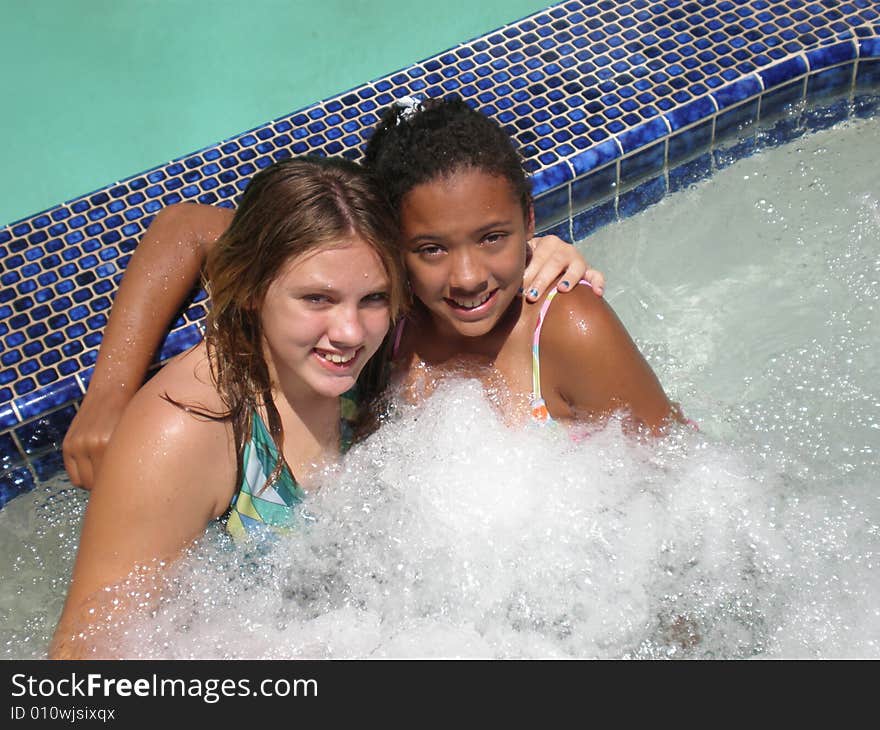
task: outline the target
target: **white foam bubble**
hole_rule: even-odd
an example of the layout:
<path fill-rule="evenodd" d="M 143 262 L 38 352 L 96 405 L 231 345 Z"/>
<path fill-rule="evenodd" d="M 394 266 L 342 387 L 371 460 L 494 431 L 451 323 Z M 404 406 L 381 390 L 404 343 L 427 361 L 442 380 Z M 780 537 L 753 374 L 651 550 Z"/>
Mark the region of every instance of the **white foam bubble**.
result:
<path fill-rule="evenodd" d="M 134 634 L 130 651 L 142 657 L 176 655 L 220 657 L 512 657 L 731 656 L 873 653 L 879 624 L 866 601 L 876 598 L 857 581 L 869 568 L 853 527 L 865 521 L 858 509 L 843 510 L 829 498 L 792 496 L 788 480 L 771 465 L 684 429 L 653 445 L 637 445 L 614 423 L 576 444 L 561 430 L 521 431 L 505 427 L 475 380 L 445 382 L 420 410 L 403 408 L 379 433 L 355 449 L 304 507 L 313 521 L 243 559 L 220 540 L 205 540 L 182 567 L 187 576 L 156 617 Z M 825 623 L 846 612 L 849 624 L 828 629 Z M 851 565 L 842 575 L 841 556 L 845 552 Z"/>

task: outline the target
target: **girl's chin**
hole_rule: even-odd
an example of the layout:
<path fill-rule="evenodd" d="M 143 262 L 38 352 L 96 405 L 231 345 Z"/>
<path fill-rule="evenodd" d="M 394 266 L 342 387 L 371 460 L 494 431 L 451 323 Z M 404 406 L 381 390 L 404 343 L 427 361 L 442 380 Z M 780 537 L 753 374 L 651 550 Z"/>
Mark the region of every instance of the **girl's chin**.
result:
<path fill-rule="evenodd" d="M 458 336 L 472 338 L 484 336 L 490 333 L 498 324 L 498 317 L 487 317 L 479 320 L 467 322 L 448 317 L 435 317 L 441 324 L 440 331 L 446 331 Z"/>
<path fill-rule="evenodd" d="M 357 383 L 357 376 L 352 377 L 348 376 L 344 378 L 338 378 L 331 381 L 323 382 L 314 384 L 313 389 L 316 395 L 328 398 L 335 398 L 341 396 L 352 388 Z"/>

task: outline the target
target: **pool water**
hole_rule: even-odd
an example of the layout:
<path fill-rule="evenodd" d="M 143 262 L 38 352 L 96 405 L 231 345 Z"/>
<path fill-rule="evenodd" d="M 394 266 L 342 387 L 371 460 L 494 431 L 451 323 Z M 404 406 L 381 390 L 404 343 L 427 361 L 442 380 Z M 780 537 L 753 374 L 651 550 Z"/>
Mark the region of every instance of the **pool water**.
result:
<path fill-rule="evenodd" d="M 880 657 L 880 493 L 877 488 L 880 414 L 877 306 L 880 283 L 880 167 L 863 150 L 880 148 L 880 119 L 851 121 L 738 162 L 638 215 L 601 230 L 579 246 L 609 277 L 607 297 L 640 345 L 669 393 L 702 428 L 698 433 L 682 428 L 654 444 L 639 444 L 624 436 L 615 420 L 576 442 L 558 428 L 509 429 L 475 380 L 449 380 L 418 410 L 400 403 L 376 435 L 354 448 L 303 507 L 300 527 L 273 543 L 233 550 L 217 528 L 210 530 L 169 579 L 165 599 L 150 619 L 127 627 L 124 653 L 141 657 L 702 657 Z M 59 612 L 85 496 L 56 482 L 19 497 L 0 512 L 0 546 L 6 556 L 0 614 L 3 657 L 42 656 Z"/>
<path fill-rule="evenodd" d="M 851 490 L 858 483 L 872 491 L 880 444 L 880 321 L 877 310 L 880 287 L 880 161 L 864 150 L 880 150 L 880 120 L 853 121 L 748 158 L 631 219 L 602 230 L 581 245 L 581 251 L 608 274 L 610 301 L 649 356 L 664 384 L 679 397 L 706 431 L 780 466 L 811 491 Z"/>

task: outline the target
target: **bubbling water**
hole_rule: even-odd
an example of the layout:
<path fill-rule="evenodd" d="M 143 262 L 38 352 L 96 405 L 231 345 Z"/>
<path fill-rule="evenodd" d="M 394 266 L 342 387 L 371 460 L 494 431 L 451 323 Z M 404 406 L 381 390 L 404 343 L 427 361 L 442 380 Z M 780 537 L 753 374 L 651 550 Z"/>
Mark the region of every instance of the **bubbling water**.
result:
<path fill-rule="evenodd" d="M 576 443 L 562 429 L 513 430 L 505 426 L 475 380 L 445 381 L 425 406 L 406 409 L 350 455 L 300 511 L 297 528 L 273 543 L 251 542 L 247 558 L 224 548 L 222 539 L 206 539 L 186 558 L 157 616 L 131 629 L 127 651 L 136 656 L 191 657 L 723 657 L 876 654 L 879 621 L 865 612 L 880 597 L 870 579 L 874 557 L 855 550 L 849 541 L 865 526 L 863 513 L 821 496 L 790 499 L 786 476 L 743 454 L 682 428 L 656 444 L 637 444 L 614 422 Z"/>
<path fill-rule="evenodd" d="M 589 259 L 609 274 L 607 295 L 669 392 L 702 427 L 698 433 L 683 427 L 647 444 L 627 437 L 616 419 L 576 440 L 563 427 L 510 428 L 477 380 L 446 378 L 418 409 L 400 402 L 378 432 L 352 450 L 340 466 L 327 470 L 286 534 L 235 546 L 214 526 L 166 576 L 161 602 L 149 617 L 125 625 L 120 647 L 126 656 L 150 658 L 549 657 L 880 657 L 880 502 L 876 486 L 880 436 L 876 308 L 880 275 L 880 201 L 876 160 L 866 160 L 865 149 L 880 149 L 880 121 L 854 121 L 745 160 L 635 217 L 601 230 L 585 244 Z M 7 657 L 40 655 L 57 618 L 85 497 L 55 484 L 17 498 L 0 513 L 0 541 L 7 556 L 0 620 Z"/>

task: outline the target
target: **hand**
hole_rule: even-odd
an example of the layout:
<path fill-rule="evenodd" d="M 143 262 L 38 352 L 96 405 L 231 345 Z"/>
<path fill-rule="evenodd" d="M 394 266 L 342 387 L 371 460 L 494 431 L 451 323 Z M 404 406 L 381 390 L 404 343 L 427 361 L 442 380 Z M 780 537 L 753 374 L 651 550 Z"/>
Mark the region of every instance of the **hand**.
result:
<path fill-rule="evenodd" d="M 62 447 L 65 468 L 73 484 L 88 490 L 92 488 L 106 448 L 129 400 L 128 395 L 117 395 L 110 397 L 94 394 L 90 391 L 84 399 L 65 436 Z"/>
<path fill-rule="evenodd" d="M 601 296 L 604 292 L 605 278 L 602 272 L 591 268 L 575 247 L 556 236 L 551 235 L 531 239 L 528 244 L 532 250 L 531 260 L 524 273 L 523 286 L 525 299 L 529 302 L 537 301 L 554 281 L 559 280 L 556 289 L 561 292 L 567 292 L 582 279 L 588 281 L 597 295 Z"/>

